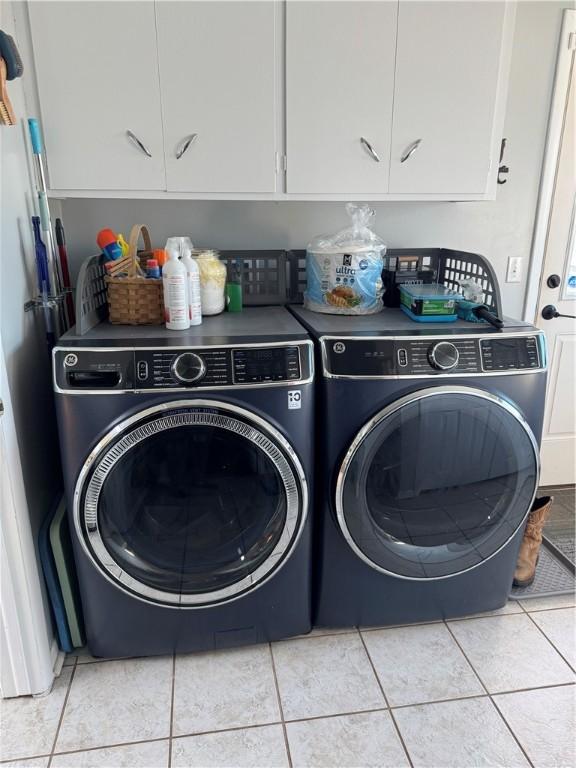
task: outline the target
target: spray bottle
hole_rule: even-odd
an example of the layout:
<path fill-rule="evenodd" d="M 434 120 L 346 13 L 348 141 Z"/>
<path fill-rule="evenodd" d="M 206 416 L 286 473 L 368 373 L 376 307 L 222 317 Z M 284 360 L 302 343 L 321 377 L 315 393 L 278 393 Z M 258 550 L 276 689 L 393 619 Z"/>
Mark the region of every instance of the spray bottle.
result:
<path fill-rule="evenodd" d="M 162 273 L 166 327 L 170 330 L 184 330 L 190 328 L 188 305 L 187 276 L 185 265 L 179 260 L 180 252 L 180 238 L 173 237 L 167 240 L 165 248 L 168 260 L 163 268 Z"/>
<path fill-rule="evenodd" d="M 196 262 L 191 256 L 193 248 L 190 238 L 185 237 L 181 239 L 181 262 L 185 267 L 187 275 L 188 301 L 190 325 L 194 326 L 202 323 L 200 283 L 199 268 Z"/>

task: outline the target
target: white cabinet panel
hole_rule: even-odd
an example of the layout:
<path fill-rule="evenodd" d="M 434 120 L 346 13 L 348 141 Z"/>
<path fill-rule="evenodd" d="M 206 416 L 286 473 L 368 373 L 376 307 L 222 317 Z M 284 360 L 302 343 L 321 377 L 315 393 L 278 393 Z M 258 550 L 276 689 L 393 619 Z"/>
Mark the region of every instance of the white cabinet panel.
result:
<path fill-rule="evenodd" d="M 295 193 L 386 193 L 388 189 L 389 154 L 392 110 L 397 10 L 397 2 L 377 1 L 338 1 L 324 2 L 288 0 L 286 37 L 287 139 L 287 192 Z M 366 139 L 380 158 L 378 163 L 361 142 L 361 136 Z"/>
<path fill-rule="evenodd" d="M 169 191 L 220 193 L 267 193 L 275 190 L 276 76 L 276 65 L 275 3 L 267 0 L 249 2 L 236 0 L 232 2 L 156 2 L 156 9 L 165 139 L 167 183 Z M 195 134 L 195 138 L 178 160 L 176 154 L 183 149 L 185 140 Z"/>
<path fill-rule="evenodd" d="M 482 193 L 486 192 L 492 149 L 492 136 L 498 85 L 505 7 L 503 1 L 449 2 L 400 0 L 399 10 L 394 111 L 389 189 L 391 193 Z M 402 163 L 401 158 L 419 138 L 420 144 L 410 157 Z"/>
<path fill-rule="evenodd" d="M 31 28 L 50 183 L 51 189 L 160 190 L 165 188 L 163 144 L 156 48 L 154 5 L 150 2 L 56 2 L 36 0 L 30 3 Z M 153 157 L 148 156 L 126 136 L 128 129 L 138 137 Z"/>

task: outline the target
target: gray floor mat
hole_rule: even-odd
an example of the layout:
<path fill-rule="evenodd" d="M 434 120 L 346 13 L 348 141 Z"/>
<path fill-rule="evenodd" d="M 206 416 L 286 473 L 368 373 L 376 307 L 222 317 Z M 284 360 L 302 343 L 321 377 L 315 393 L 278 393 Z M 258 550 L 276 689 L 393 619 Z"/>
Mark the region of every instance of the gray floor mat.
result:
<path fill-rule="evenodd" d="M 553 530 L 545 530 L 544 534 L 546 539 L 564 555 L 569 560 L 573 563 L 576 563 L 575 554 L 575 538 L 573 534 L 569 534 L 564 531 L 560 532 L 557 532 Z"/>
<path fill-rule="evenodd" d="M 534 580 L 532 584 L 526 587 L 513 587 L 510 594 L 510 599 L 528 599 L 534 597 L 538 597 L 569 594 L 575 591 L 576 581 L 574 574 L 544 546 L 542 546 Z"/>

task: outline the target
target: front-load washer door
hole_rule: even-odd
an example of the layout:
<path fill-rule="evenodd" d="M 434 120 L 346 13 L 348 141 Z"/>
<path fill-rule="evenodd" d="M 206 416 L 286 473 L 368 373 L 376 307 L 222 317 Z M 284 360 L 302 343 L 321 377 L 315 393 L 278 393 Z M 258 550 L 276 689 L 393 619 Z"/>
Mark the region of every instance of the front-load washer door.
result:
<path fill-rule="evenodd" d="M 289 556 L 301 532 L 307 510 L 307 488 L 303 470 L 291 446 L 275 428 L 251 412 L 220 402 L 194 400 L 174 402 L 150 408 L 114 427 L 89 456 L 80 475 L 75 492 L 74 518 L 78 538 L 93 561 L 119 588 L 151 602 L 182 607 L 198 607 L 232 600 L 260 586 Z"/>
<path fill-rule="evenodd" d="M 336 485 L 336 510 L 339 525 L 347 541 L 356 554 L 377 570 L 402 578 L 422 580 L 447 578 L 476 567 L 498 552 L 511 539 L 522 524 L 533 502 L 538 480 L 538 448 L 530 428 L 516 408 L 506 401 L 480 390 L 458 386 L 444 386 L 422 390 L 402 398 L 380 412 L 365 425 L 352 443 L 341 466 Z"/>

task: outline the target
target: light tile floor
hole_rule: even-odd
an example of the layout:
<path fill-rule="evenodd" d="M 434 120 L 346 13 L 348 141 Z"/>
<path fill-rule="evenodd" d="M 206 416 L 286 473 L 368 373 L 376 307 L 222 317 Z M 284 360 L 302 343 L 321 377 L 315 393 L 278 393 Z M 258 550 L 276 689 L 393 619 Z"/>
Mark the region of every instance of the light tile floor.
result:
<path fill-rule="evenodd" d="M 268 645 L 186 656 L 98 661 L 86 654 L 68 658 L 51 694 L 42 698 L 0 701 L 1 727 L 0 768 L 112 768 L 313 767 L 391 767 L 470 768 L 478 766 L 567 768 L 575 766 L 575 599 L 570 597 L 513 601 L 499 611 L 465 619 L 400 627 L 344 631 L 315 630 L 311 635 Z"/>

